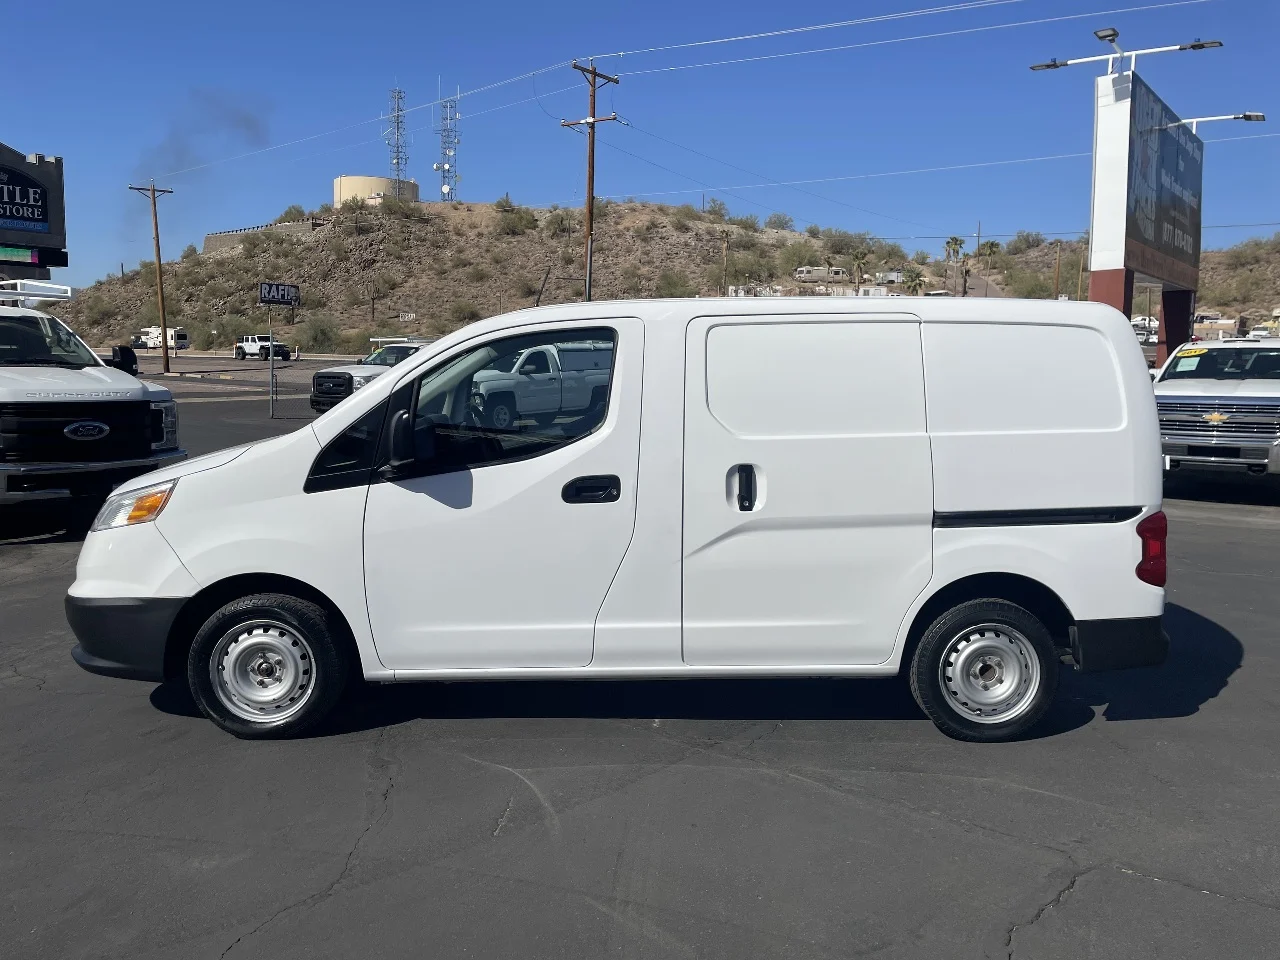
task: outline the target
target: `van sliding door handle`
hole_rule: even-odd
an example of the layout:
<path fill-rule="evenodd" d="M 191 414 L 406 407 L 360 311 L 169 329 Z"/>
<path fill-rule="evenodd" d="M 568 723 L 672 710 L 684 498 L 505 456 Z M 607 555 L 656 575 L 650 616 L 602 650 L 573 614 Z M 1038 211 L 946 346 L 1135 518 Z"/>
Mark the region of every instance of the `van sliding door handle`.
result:
<path fill-rule="evenodd" d="M 749 512 L 753 510 L 756 502 L 756 496 L 755 471 L 753 466 L 748 464 L 741 464 L 737 466 L 738 478 L 738 490 L 737 495 L 738 509 L 743 512 Z"/>
<path fill-rule="evenodd" d="M 566 483 L 562 489 L 562 499 L 567 503 L 604 503 L 617 501 L 620 497 L 620 478 L 614 475 L 580 477 Z"/>

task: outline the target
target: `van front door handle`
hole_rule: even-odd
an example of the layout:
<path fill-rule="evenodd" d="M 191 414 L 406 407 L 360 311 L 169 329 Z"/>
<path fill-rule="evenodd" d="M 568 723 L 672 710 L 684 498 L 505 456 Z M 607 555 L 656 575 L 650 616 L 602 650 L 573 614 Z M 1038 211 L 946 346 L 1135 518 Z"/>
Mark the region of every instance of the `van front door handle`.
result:
<path fill-rule="evenodd" d="M 617 501 L 620 497 L 620 478 L 614 475 L 602 475 L 579 477 L 566 483 L 562 489 L 562 499 L 567 503 L 604 503 Z"/>

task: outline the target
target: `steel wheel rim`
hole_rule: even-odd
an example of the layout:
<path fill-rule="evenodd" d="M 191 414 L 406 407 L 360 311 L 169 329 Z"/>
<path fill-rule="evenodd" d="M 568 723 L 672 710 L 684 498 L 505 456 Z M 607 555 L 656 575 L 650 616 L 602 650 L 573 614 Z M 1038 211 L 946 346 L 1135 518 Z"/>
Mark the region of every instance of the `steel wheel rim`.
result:
<path fill-rule="evenodd" d="M 504 405 L 497 405 L 494 410 L 492 419 L 495 428 L 502 429 L 506 429 L 511 425 L 512 417 L 508 408 Z"/>
<path fill-rule="evenodd" d="M 238 718 L 259 723 L 275 723 L 288 719 L 304 708 L 314 691 L 314 656 L 305 638 L 293 628 L 277 621 L 254 620 L 236 626 L 223 635 L 215 647 L 210 662 L 210 677 L 214 692 L 223 706 Z"/>
<path fill-rule="evenodd" d="M 955 712 L 971 721 L 984 724 L 1007 722 L 1025 713 L 1034 702 L 1041 686 L 1041 664 L 1031 643 L 1021 632 L 1005 624 L 986 623 L 964 628 L 947 643 L 939 664 L 938 679 L 947 703 Z"/>

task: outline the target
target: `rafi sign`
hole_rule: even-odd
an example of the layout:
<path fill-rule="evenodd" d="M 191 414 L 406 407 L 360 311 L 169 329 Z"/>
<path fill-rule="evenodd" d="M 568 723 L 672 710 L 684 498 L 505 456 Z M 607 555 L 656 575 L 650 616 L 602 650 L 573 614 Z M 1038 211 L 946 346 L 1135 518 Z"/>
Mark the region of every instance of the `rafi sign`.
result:
<path fill-rule="evenodd" d="M 7 166 L 0 165 L 0 229 L 34 232 L 48 234 L 50 230 L 48 195 L 44 186 L 21 171 Z"/>
<path fill-rule="evenodd" d="M 300 294 L 298 285 L 270 282 L 260 282 L 260 288 L 259 305 L 268 305 L 296 306 L 300 301 Z"/>

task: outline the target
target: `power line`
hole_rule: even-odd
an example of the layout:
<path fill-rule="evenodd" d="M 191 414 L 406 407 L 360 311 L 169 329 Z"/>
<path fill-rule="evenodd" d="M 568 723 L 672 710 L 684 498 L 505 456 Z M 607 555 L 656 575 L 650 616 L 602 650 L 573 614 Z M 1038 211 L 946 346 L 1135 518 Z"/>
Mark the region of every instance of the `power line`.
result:
<path fill-rule="evenodd" d="M 379 117 L 346 125 L 333 129 L 235 155 L 194 165 L 164 174 L 165 177 L 171 177 L 227 163 L 255 157 L 350 130 L 359 128 L 375 122 L 385 122 L 389 117 Z M 803 28 L 793 28 L 797 32 L 832 29 L 878 20 L 891 20 L 913 17 L 931 16 L 953 12 L 966 12 L 997 4 L 997 0 L 975 0 L 973 2 L 926 8 L 859 20 L 843 21 Z M 456 99 L 462 99 L 525 80 L 533 79 L 540 75 L 572 65 L 573 60 L 565 60 L 458 93 Z M 782 30 L 763 34 L 724 38 L 717 40 L 692 42 L 694 46 L 716 43 L 724 43 L 782 34 Z M 1136 10 L 1155 9 L 1192 3 L 1212 2 L 1210 0 L 1180 0 L 1173 2 L 1144 7 L 1131 8 Z M 432 101 L 405 108 L 403 112 L 407 114 L 441 105 L 443 97 Z M 629 53 L 609 54 L 604 56 L 640 55 L 649 51 L 637 50 Z M 902 38 L 886 42 L 905 42 L 926 37 L 913 38 Z M 674 49 L 685 45 L 678 44 L 663 48 L 653 48 L 654 52 L 663 49 Z M 1022 2 L 1022 0 L 1002 0 L 1002 2 Z M 666 69 L 687 69 L 690 67 L 675 67 Z M 717 64 L 702 64 L 692 66 L 711 66 Z M 1092 16 L 1100 14 L 1087 14 L 1079 16 Z M 849 49 L 864 45 L 851 45 Z M 1049 21 L 1028 21 L 1034 23 Z M 658 71 L 640 71 L 645 73 Z"/>
<path fill-rule="evenodd" d="M 634 56 L 666 51 L 770 38 L 833 29 L 946 13 L 967 11 L 1022 2 L 1026 0 L 974 0 L 965 2 L 815 25 L 777 30 L 706 40 L 664 45 L 597 55 L 597 58 Z"/>
<path fill-rule="evenodd" d="M 627 72 L 620 75 L 628 77 L 701 68 L 732 65 L 844 51 L 907 42 L 973 34 L 982 32 L 1136 12 L 1148 11 L 1213 2 L 1216 0 L 1169 0 L 1169 2 L 1036 19 L 1009 23 L 997 24 L 897 38 L 892 38 L 798 51 L 770 54 L 691 64 L 678 65 Z"/>
<path fill-rule="evenodd" d="M 773 185 L 786 187 L 824 202 L 846 207 L 868 215 L 918 226 L 926 226 L 917 222 L 872 210 L 843 201 L 821 195 L 793 183 L 784 183 L 729 162 L 709 155 L 680 143 L 639 128 L 629 121 L 624 120 L 625 124 L 638 132 L 709 160 L 754 176 L 766 179 Z"/>

